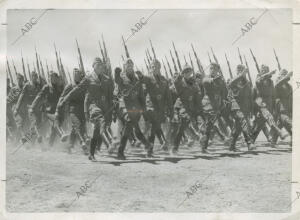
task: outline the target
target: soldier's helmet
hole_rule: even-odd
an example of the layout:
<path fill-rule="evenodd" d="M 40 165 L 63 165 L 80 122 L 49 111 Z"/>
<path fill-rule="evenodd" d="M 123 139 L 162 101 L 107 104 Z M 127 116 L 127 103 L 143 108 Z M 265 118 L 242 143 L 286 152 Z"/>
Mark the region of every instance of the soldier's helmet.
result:
<path fill-rule="evenodd" d="M 268 73 L 269 71 L 270 73 L 269 67 L 266 65 L 262 64 L 261 67 L 261 71 L 260 69 L 261 75 Z"/>
<path fill-rule="evenodd" d="M 157 59 L 153 59 L 153 61 L 151 63 L 151 67 L 152 69 L 156 69 L 160 70 L 161 68 L 161 64 Z"/>
<path fill-rule="evenodd" d="M 93 62 L 92 67 L 93 67 L 97 64 L 104 64 L 104 62 L 102 62 L 101 58 L 97 57 L 96 57 Z"/>
<path fill-rule="evenodd" d="M 82 80 L 83 76 L 82 72 L 77 68 L 74 68 L 73 71 L 73 75 L 74 81 L 76 84 L 80 82 Z"/>
<path fill-rule="evenodd" d="M 282 69 L 279 74 L 276 80 L 276 84 L 277 84 L 286 79 L 289 80 L 289 77 L 287 77 L 288 75 L 288 71 L 286 69 Z"/>
<path fill-rule="evenodd" d="M 134 65 L 134 64 L 131 58 L 127 58 L 124 63 L 124 65 Z"/>
<path fill-rule="evenodd" d="M 129 69 L 130 71 L 128 72 L 133 72 L 134 63 L 133 63 L 132 59 L 128 58 L 127 58 L 124 63 L 123 68 L 126 73 Z"/>
<path fill-rule="evenodd" d="M 239 74 L 243 73 L 243 72 L 246 68 L 244 65 L 240 64 L 238 65 L 237 66 L 237 70 L 236 68 L 237 74 Z"/>
<path fill-rule="evenodd" d="M 203 79 L 204 77 L 202 73 L 198 70 L 195 74 L 195 78 L 199 79 Z"/>
<path fill-rule="evenodd" d="M 22 74 L 18 73 L 17 74 L 17 80 L 20 81 L 24 81 L 24 76 Z"/>
<path fill-rule="evenodd" d="M 184 75 L 188 73 L 192 73 L 192 68 L 189 64 L 186 64 L 183 66 L 182 73 Z"/>
<path fill-rule="evenodd" d="M 31 72 L 31 77 L 33 81 L 38 79 L 38 74 L 34 71 Z"/>
<path fill-rule="evenodd" d="M 209 71 L 210 77 L 216 78 L 215 77 L 219 76 L 220 71 L 220 67 L 219 64 L 215 63 L 211 63 L 210 66 Z"/>

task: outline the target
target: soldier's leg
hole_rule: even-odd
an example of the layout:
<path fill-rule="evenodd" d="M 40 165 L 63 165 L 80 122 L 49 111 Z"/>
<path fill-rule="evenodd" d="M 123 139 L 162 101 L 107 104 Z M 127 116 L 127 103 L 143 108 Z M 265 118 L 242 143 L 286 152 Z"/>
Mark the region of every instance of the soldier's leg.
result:
<path fill-rule="evenodd" d="M 283 126 L 287 131 L 290 135 L 291 137 L 292 135 L 292 122 L 291 118 L 287 115 L 285 114 L 281 114 L 280 119 Z"/>
<path fill-rule="evenodd" d="M 72 129 L 70 134 L 69 137 L 68 149 L 69 153 L 71 153 L 71 149 L 73 148 L 76 141 L 76 131 L 73 129 Z"/>
<path fill-rule="evenodd" d="M 127 119 L 124 123 L 124 126 L 122 130 L 121 135 L 120 145 L 118 149 L 118 158 L 121 159 L 126 159 L 124 153 L 125 147 L 126 149 L 127 142 L 131 134 L 133 129 L 132 122 L 128 120 Z"/>
<path fill-rule="evenodd" d="M 145 137 L 141 131 L 140 127 L 139 127 L 138 123 L 134 123 L 133 125 L 134 127 L 134 131 L 137 138 L 144 144 L 147 151 L 147 155 L 148 157 L 152 157 L 154 144 L 148 142 L 148 141 Z"/>
<path fill-rule="evenodd" d="M 254 142 L 257 138 L 261 130 L 265 129 L 264 127 L 266 126 L 265 123 L 266 123 L 264 119 L 261 115 L 262 114 L 258 114 L 255 119 L 253 123 L 252 134 L 252 138 Z M 267 131 L 265 130 L 265 137 L 266 135 L 268 142 L 270 139 Z"/>
<path fill-rule="evenodd" d="M 236 142 L 241 132 L 241 126 L 238 120 L 236 118 L 235 120 L 235 124 L 231 134 L 232 138 L 229 150 L 232 151 L 236 151 Z"/>
<path fill-rule="evenodd" d="M 252 144 L 253 142 L 252 138 L 251 137 L 251 133 L 250 126 L 247 121 L 243 114 L 240 110 L 235 110 L 233 116 L 235 120 L 236 126 L 235 136 L 234 134 L 233 138 L 233 142 L 231 146 L 234 150 L 235 148 L 236 141 L 241 132 L 242 132 L 248 147 L 248 150 L 252 150 L 253 148 Z"/>
<path fill-rule="evenodd" d="M 276 133 L 277 131 L 277 133 L 282 140 L 285 139 L 286 135 L 284 135 L 280 128 L 277 126 L 273 116 L 268 110 L 269 109 L 263 108 L 261 108 L 261 112 L 264 118 L 272 130 L 273 129 Z"/>
<path fill-rule="evenodd" d="M 202 146 L 202 152 L 205 153 L 207 152 L 207 149 L 211 132 L 216 119 L 215 117 L 217 116 L 213 115 L 213 112 L 208 112 L 206 113 L 205 114 L 205 129 L 204 134 L 200 141 L 200 145 Z"/>
<path fill-rule="evenodd" d="M 89 159 L 91 160 L 95 160 L 94 156 L 96 147 L 98 143 L 97 143 L 100 137 L 99 126 L 95 124 L 94 123 L 93 133 L 90 144 L 90 152 Z"/>
<path fill-rule="evenodd" d="M 89 159 L 93 161 L 95 160 L 94 153 L 95 153 L 95 149 L 97 145 L 97 143 L 100 137 L 103 139 L 105 131 L 106 125 L 104 116 L 102 111 L 99 107 L 94 104 L 92 104 L 89 106 L 89 110 L 90 120 L 93 124 L 94 125 L 93 136 L 91 140 L 90 148 L 90 152 Z"/>
<path fill-rule="evenodd" d="M 74 135 L 74 137 L 70 137 L 70 145 L 69 143 L 70 150 L 74 145 L 77 137 L 79 139 L 81 146 L 85 154 L 87 153 L 87 150 L 85 140 L 85 124 L 84 115 L 83 115 L 71 113 L 70 112 L 71 129 L 72 127 L 71 136 L 73 131 Z M 72 142 L 71 139 L 74 139 Z"/>
<path fill-rule="evenodd" d="M 184 131 L 186 127 L 187 126 L 185 121 L 183 119 L 179 124 L 176 132 L 174 142 L 174 146 L 172 150 L 173 153 L 176 153 L 178 150 L 180 143 L 181 139 L 182 140 L 184 133 Z"/>

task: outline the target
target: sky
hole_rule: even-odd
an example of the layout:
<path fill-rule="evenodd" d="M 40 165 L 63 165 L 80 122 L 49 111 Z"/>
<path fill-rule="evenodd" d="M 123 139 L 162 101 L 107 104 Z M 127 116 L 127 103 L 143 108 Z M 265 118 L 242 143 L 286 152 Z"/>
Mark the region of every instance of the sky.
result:
<path fill-rule="evenodd" d="M 207 52 L 212 47 L 222 68 L 225 78 L 229 77 L 228 69 L 225 57 L 226 52 L 234 75 L 236 67 L 239 62 L 237 47 L 239 47 L 242 54 L 246 56 L 249 65 L 251 77 L 254 80 L 257 73 L 249 48 L 253 51 L 259 64 L 266 64 L 272 69 L 277 69 L 277 64 L 273 52 L 273 47 L 276 51 L 282 68 L 291 70 L 292 66 L 292 11 L 288 9 L 270 9 L 264 13 L 264 9 L 230 9 L 222 10 L 218 9 L 184 10 L 133 10 L 76 10 L 72 9 L 66 10 L 18 10 L 9 10 L 7 19 L 8 23 L 7 30 L 7 51 L 9 62 L 13 59 L 18 71 L 22 73 L 21 60 L 21 50 L 26 63 L 27 59 L 31 69 L 35 58 L 35 45 L 45 67 L 46 59 L 49 67 L 57 71 L 54 49 L 54 42 L 61 55 L 63 64 L 70 72 L 74 67 L 78 67 L 78 56 L 75 39 L 77 39 L 82 53 L 85 69 L 92 71 L 92 63 L 95 57 L 100 56 L 98 42 L 103 34 L 113 68 L 122 65 L 121 55 L 125 56 L 125 52 L 122 44 L 121 35 L 126 39 L 131 35 L 127 42 L 130 55 L 137 68 L 146 70 L 144 62 L 145 50 L 150 47 L 149 39 L 151 39 L 155 49 L 157 58 L 161 60 L 166 54 L 172 67 L 173 67 L 168 51 L 172 48 L 172 40 L 175 44 L 182 64 L 184 64 L 184 54 L 187 59 L 190 52 L 196 68 L 196 64 L 191 47 L 192 42 L 204 67 L 209 64 Z M 41 17 L 31 29 L 23 35 L 21 30 L 33 17 L 35 21 L 40 15 Z M 146 20 L 152 14 L 146 24 L 139 30 L 132 35 L 132 30 L 138 22 Z M 260 17 L 256 24 L 247 32 L 242 35 L 242 29 L 246 29 L 245 24 Z"/>

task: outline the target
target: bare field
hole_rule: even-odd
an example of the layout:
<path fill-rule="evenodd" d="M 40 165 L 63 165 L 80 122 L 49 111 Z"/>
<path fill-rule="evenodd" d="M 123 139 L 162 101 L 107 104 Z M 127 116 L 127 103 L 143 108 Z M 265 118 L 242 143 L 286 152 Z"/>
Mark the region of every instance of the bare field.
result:
<path fill-rule="evenodd" d="M 68 154 L 63 145 L 57 145 L 51 148 L 47 147 L 24 145 L 17 153 L 11 154 L 17 146 L 7 146 L 6 208 L 8 212 L 289 212 L 291 185 L 291 147 L 286 143 L 282 143 L 276 148 L 271 148 L 264 142 L 259 142 L 255 151 L 247 153 L 247 149 L 241 142 L 238 146 L 241 152 L 232 153 L 219 143 L 212 144 L 209 148 L 210 154 L 202 154 L 197 144 L 190 148 L 185 146 L 179 148 L 179 156 L 169 156 L 166 152 L 155 150 L 155 158 L 151 159 L 145 158 L 143 149 L 127 147 L 126 154 L 128 160 L 120 161 L 108 155 L 104 147 L 96 157 L 98 162 L 91 162 L 83 155 L 78 146 L 73 154 Z"/>

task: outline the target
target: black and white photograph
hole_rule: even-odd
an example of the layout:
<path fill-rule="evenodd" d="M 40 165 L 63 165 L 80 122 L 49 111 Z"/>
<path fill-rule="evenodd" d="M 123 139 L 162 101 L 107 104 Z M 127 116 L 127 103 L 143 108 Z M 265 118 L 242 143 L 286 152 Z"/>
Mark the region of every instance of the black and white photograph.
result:
<path fill-rule="evenodd" d="M 293 97 L 298 85 L 293 75 L 293 33 L 293 8 L 262 8 L 158 9 L 61 9 L 57 8 L 31 9 L 12 8 L 7 10 L 6 27 L 6 53 L 2 57 L 5 63 L 6 97 L 6 128 L 5 175 L 1 181 L 5 186 L 5 210 L 9 213 L 224 213 L 289 213 L 300 198 L 300 193 L 291 193 L 295 182 L 292 177 L 292 154 L 296 147 L 293 141 Z"/>

